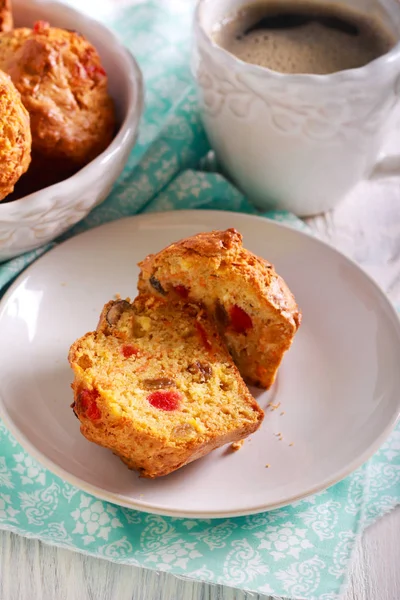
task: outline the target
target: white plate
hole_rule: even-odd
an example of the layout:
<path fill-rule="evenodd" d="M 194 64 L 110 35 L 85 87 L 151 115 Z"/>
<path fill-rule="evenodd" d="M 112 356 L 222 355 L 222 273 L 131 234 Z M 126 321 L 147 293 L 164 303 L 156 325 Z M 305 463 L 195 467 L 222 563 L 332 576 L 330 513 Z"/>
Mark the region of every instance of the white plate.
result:
<path fill-rule="evenodd" d="M 28 451 L 59 476 L 86 491 L 117 504 L 151 512 L 175 516 L 210 517 L 237 516 L 276 508 L 321 490 L 345 477 L 376 451 L 395 424 L 400 408 L 400 324 L 394 309 L 375 283 L 354 264 L 333 249 L 314 238 L 266 219 L 231 213 L 203 211 L 184 211 L 135 217 L 108 224 L 75 237 L 46 254 L 23 273 L 9 290 L 0 304 L 0 413 L 15 436 Z M 293 345 L 283 361 L 274 395 L 274 403 L 280 403 L 279 409 L 267 412 L 262 428 L 235 454 L 225 447 L 169 476 L 153 481 L 139 479 L 110 452 L 86 441 L 79 432 L 79 425 L 71 409 L 71 372 L 66 360 L 70 344 L 88 330 L 95 328 L 102 305 L 116 294 L 133 297 L 136 291 L 137 261 L 173 241 L 201 231 L 234 227 L 243 233 L 246 247 L 273 262 L 294 292 L 303 312 L 303 322 Z M 272 396 L 262 392 L 257 398 L 264 409 Z"/>

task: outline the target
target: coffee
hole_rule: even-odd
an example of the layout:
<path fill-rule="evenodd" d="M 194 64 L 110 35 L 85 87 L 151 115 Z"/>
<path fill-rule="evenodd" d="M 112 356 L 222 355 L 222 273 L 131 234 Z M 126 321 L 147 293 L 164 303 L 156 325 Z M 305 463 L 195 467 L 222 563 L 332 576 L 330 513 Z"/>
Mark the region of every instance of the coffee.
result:
<path fill-rule="evenodd" d="M 389 51 L 396 43 L 396 38 L 383 24 L 379 19 L 333 4 L 313 4 L 309 2 L 279 2 L 264 0 L 266 1 L 248 5 L 218 25 L 213 32 L 213 38 L 216 43 L 245 62 L 251 63 L 284 73 L 299 73 L 326 74 L 348 69 L 360 67 Z"/>

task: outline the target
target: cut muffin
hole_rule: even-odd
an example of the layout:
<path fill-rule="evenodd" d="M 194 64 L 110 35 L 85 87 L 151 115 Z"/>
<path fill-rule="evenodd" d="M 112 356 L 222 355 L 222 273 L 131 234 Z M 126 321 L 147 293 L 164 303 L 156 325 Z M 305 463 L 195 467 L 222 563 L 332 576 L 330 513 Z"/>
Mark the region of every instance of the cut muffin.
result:
<path fill-rule="evenodd" d="M 271 264 L 242 247 L 242 235 L 234 229 L 199 234 L 172 244 L 157 254 L 148 256 L 139 266 L 141 270 L 138 287 L 141 293 L 151 293 L 166 298 L 181 298 L 202 304 L 215 319 L 234 360 L 246 382 L 264 388 L 269 388 L 275 380 L 277 371 L 286 350 L 290 347 L 301 320 L 301 315 L 294 298 L 284 281 L 275 271 Z"/>
<path fill-rule="evenodd" d="M 86 334 L 71 346 L 69 360 L 75 375 L 73 409 L 81 424 L 81 432 L 89 440 L 110 449 L 131 468 L 139 471 L 143 477 L 153 478 L 165 475 L 225 444 L 239 440 L 254 432 L 262 422 L 263 412 L 249 393 L 215 326 L 201 307 L 184 303 L 166 302 L 153 296 L 140 295 L 133 303 L 123 300 L 109 302 L 104 308 L 96 331 Z"/>

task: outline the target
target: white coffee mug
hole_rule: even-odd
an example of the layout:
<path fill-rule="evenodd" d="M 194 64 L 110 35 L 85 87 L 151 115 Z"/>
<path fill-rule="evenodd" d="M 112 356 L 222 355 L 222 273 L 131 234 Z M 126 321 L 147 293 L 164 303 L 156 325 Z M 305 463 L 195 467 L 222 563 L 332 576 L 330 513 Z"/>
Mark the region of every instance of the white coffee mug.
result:
<path fill-rule="evenodd" d="M 259 209 L 285 209 L 303 217 L 331 210 L 361 179 L 400 174 L 400 156 L 382 157 L 382 150 L 393 122 L 393 113 L 400 95 L 400 42 L 389 52 L 363 67 L 324 75 L 279 73 L 263 67 L 245 63 L 213 42 L 211 34 L 215 24 L 255 0 L 199 0 L 195 14 L 193 68 L 197 83 L 204 124 L 210 141 L 223 168 Z M 376 16 L 400 41 L 400 4 L 397 0 L 338 0 L 334 3 Z M 325 0 L 313 0 L 316 5 Z"/>

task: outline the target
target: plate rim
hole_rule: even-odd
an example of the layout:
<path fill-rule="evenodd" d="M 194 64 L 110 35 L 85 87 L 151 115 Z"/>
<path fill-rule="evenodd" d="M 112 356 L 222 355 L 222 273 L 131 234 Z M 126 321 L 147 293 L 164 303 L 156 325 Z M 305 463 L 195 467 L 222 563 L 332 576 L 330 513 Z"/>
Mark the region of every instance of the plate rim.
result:
<path fill-rule="evenodd" d="M 49 471 L 66 482 L 85 492 L 109 503 L 146 513 L 170 517 L 208 519 L 233 518 L 266 512 L 287 506 L 327 489 L 346 478 L 363 465 L 376 453 L 400 421 L 400 393 L 397 405 L 397 413 L 393 415 L 386 426 L 372 443 L 348 465 L 333 476 L 326 478 L 308 490 L 279 502 L 263 504 L 244 509 L 221 511 L 206 511 L 160 508 L 140 499 L 129 501 L 118 493 L 109 492 L 94 484 L 88 483 L 55 463 L 33 445 L 8 415 L 5 405 L 5 400 L 0 390 L 0 416 L 7 428 L 24 449 Z M 182 218 L 203 215 L 206 219 L 217 213 L 221 215 L 229 215 L 233 218 L 267 223 L 273 227 L 282 228 L 313 241 L 317 246 L 322 245 L 343 259 L 360 273 L 373 287 L 396 322 L 400 340 L 400 322 L 399 315 L 393 303 L 379 284 L 355 261 L 313 233 L 267 217 L 232 211 L 190 209 L 186 210 L 162 211 L 129 216 L 107 222 L 84 231 L 63 241 L 40 256 L 24 269 L 10 285 L 0 300 L 0 322 L 9 299 L 24 277 L 50 254 L 67 244 L 73 243 L 76 239 L 93 231 L 113 225 L 123 221 L 150 221 L 159 219 L 161 214 L 172 219 L 179 214 Z"/>

